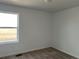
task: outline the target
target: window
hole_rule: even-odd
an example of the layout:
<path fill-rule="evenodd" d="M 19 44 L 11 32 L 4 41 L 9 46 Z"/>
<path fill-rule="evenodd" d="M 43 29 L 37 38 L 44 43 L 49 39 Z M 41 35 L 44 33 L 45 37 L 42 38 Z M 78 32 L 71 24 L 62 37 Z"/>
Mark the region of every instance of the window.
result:
<path fill-rule="evenodd" d="M 17 34 L 18 26 L 18 21 L 17 23 L 18 19 L 18 14 L 10 13 L 4 13 L 0 12 L 0 43 L 7 42 L 17 42 L 18 40 Z"/>

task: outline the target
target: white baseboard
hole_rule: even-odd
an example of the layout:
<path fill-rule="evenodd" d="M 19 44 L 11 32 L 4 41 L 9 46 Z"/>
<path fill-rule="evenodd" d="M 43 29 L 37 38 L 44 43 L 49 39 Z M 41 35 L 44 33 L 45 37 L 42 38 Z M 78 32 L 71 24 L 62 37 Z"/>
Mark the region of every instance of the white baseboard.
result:
<path fill-rule="evenodd" d="M 34 48 L 23 50 L 19 52 L 14 53 L 16 52 L 12 53 L 2 56 L 0 56 L 1 57 L 13 56 L 17 55 L 18 54 L 26 53 L 32 51 L 38 50 L 46 48 L 49 48 L 47 47 L 41 47 L 37 48 Z"/>
<path fill-rule="evenodd" d="M 79 56 L 74 55 L 68 52 L 61 49 L 55 48 L 58 50 L 67 54 L 79 59 Z M 53 46 L 52 48 L 54 48 Z"/>

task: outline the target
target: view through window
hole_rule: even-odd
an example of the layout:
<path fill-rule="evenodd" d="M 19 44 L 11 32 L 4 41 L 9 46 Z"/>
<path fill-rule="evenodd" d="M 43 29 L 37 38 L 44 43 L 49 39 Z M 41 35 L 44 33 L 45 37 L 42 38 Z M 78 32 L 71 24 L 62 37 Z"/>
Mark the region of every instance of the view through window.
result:
<path fill-rule="evenodd" d="M 17 14 L 9 13 L 1 13 L 0 11 L 0 42 L 4 42 L 17 41 L 17 29 L 18 23 L 17 25 L 18 15 Z"/>

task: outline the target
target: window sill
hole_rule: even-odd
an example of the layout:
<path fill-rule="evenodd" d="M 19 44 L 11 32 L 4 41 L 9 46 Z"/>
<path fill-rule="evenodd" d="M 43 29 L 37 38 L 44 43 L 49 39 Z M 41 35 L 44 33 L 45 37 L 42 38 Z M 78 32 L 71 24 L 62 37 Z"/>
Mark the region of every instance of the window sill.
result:
<path fill-rule="evenodd" d="M 9 40 L 5 41 L 0 41 L 0 45 L 3 44 L 9 44 L 18 43 L 20 41 L 18 40 Z"/>

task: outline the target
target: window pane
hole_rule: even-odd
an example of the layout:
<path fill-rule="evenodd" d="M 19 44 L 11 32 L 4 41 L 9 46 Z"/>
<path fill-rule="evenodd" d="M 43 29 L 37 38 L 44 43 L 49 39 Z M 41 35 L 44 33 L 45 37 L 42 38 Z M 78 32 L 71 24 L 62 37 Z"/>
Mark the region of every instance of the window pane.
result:
<path fill-rule="evenodd" d="M 6 41 L 10 40 L 8 41 L 12 40 L 12 41 L 18 38 L 15 36 L 17 36 L 17 32 L 16 28 L 0 28 L 0 41 Z"/>
<path fill-rule="evenodd" d="M 0 42 L 4 42 L 17 41 L 17 27 L 18 23 L 17 25 L 18 15 L 16 14 L 4 13 L 0 13 Z"/>
<path fill-rule="evenodd" d="M 17 27 L 17 21 L 18 15 L 16 14 L 2 13 L 0 13 L 0 27 Z"/>

